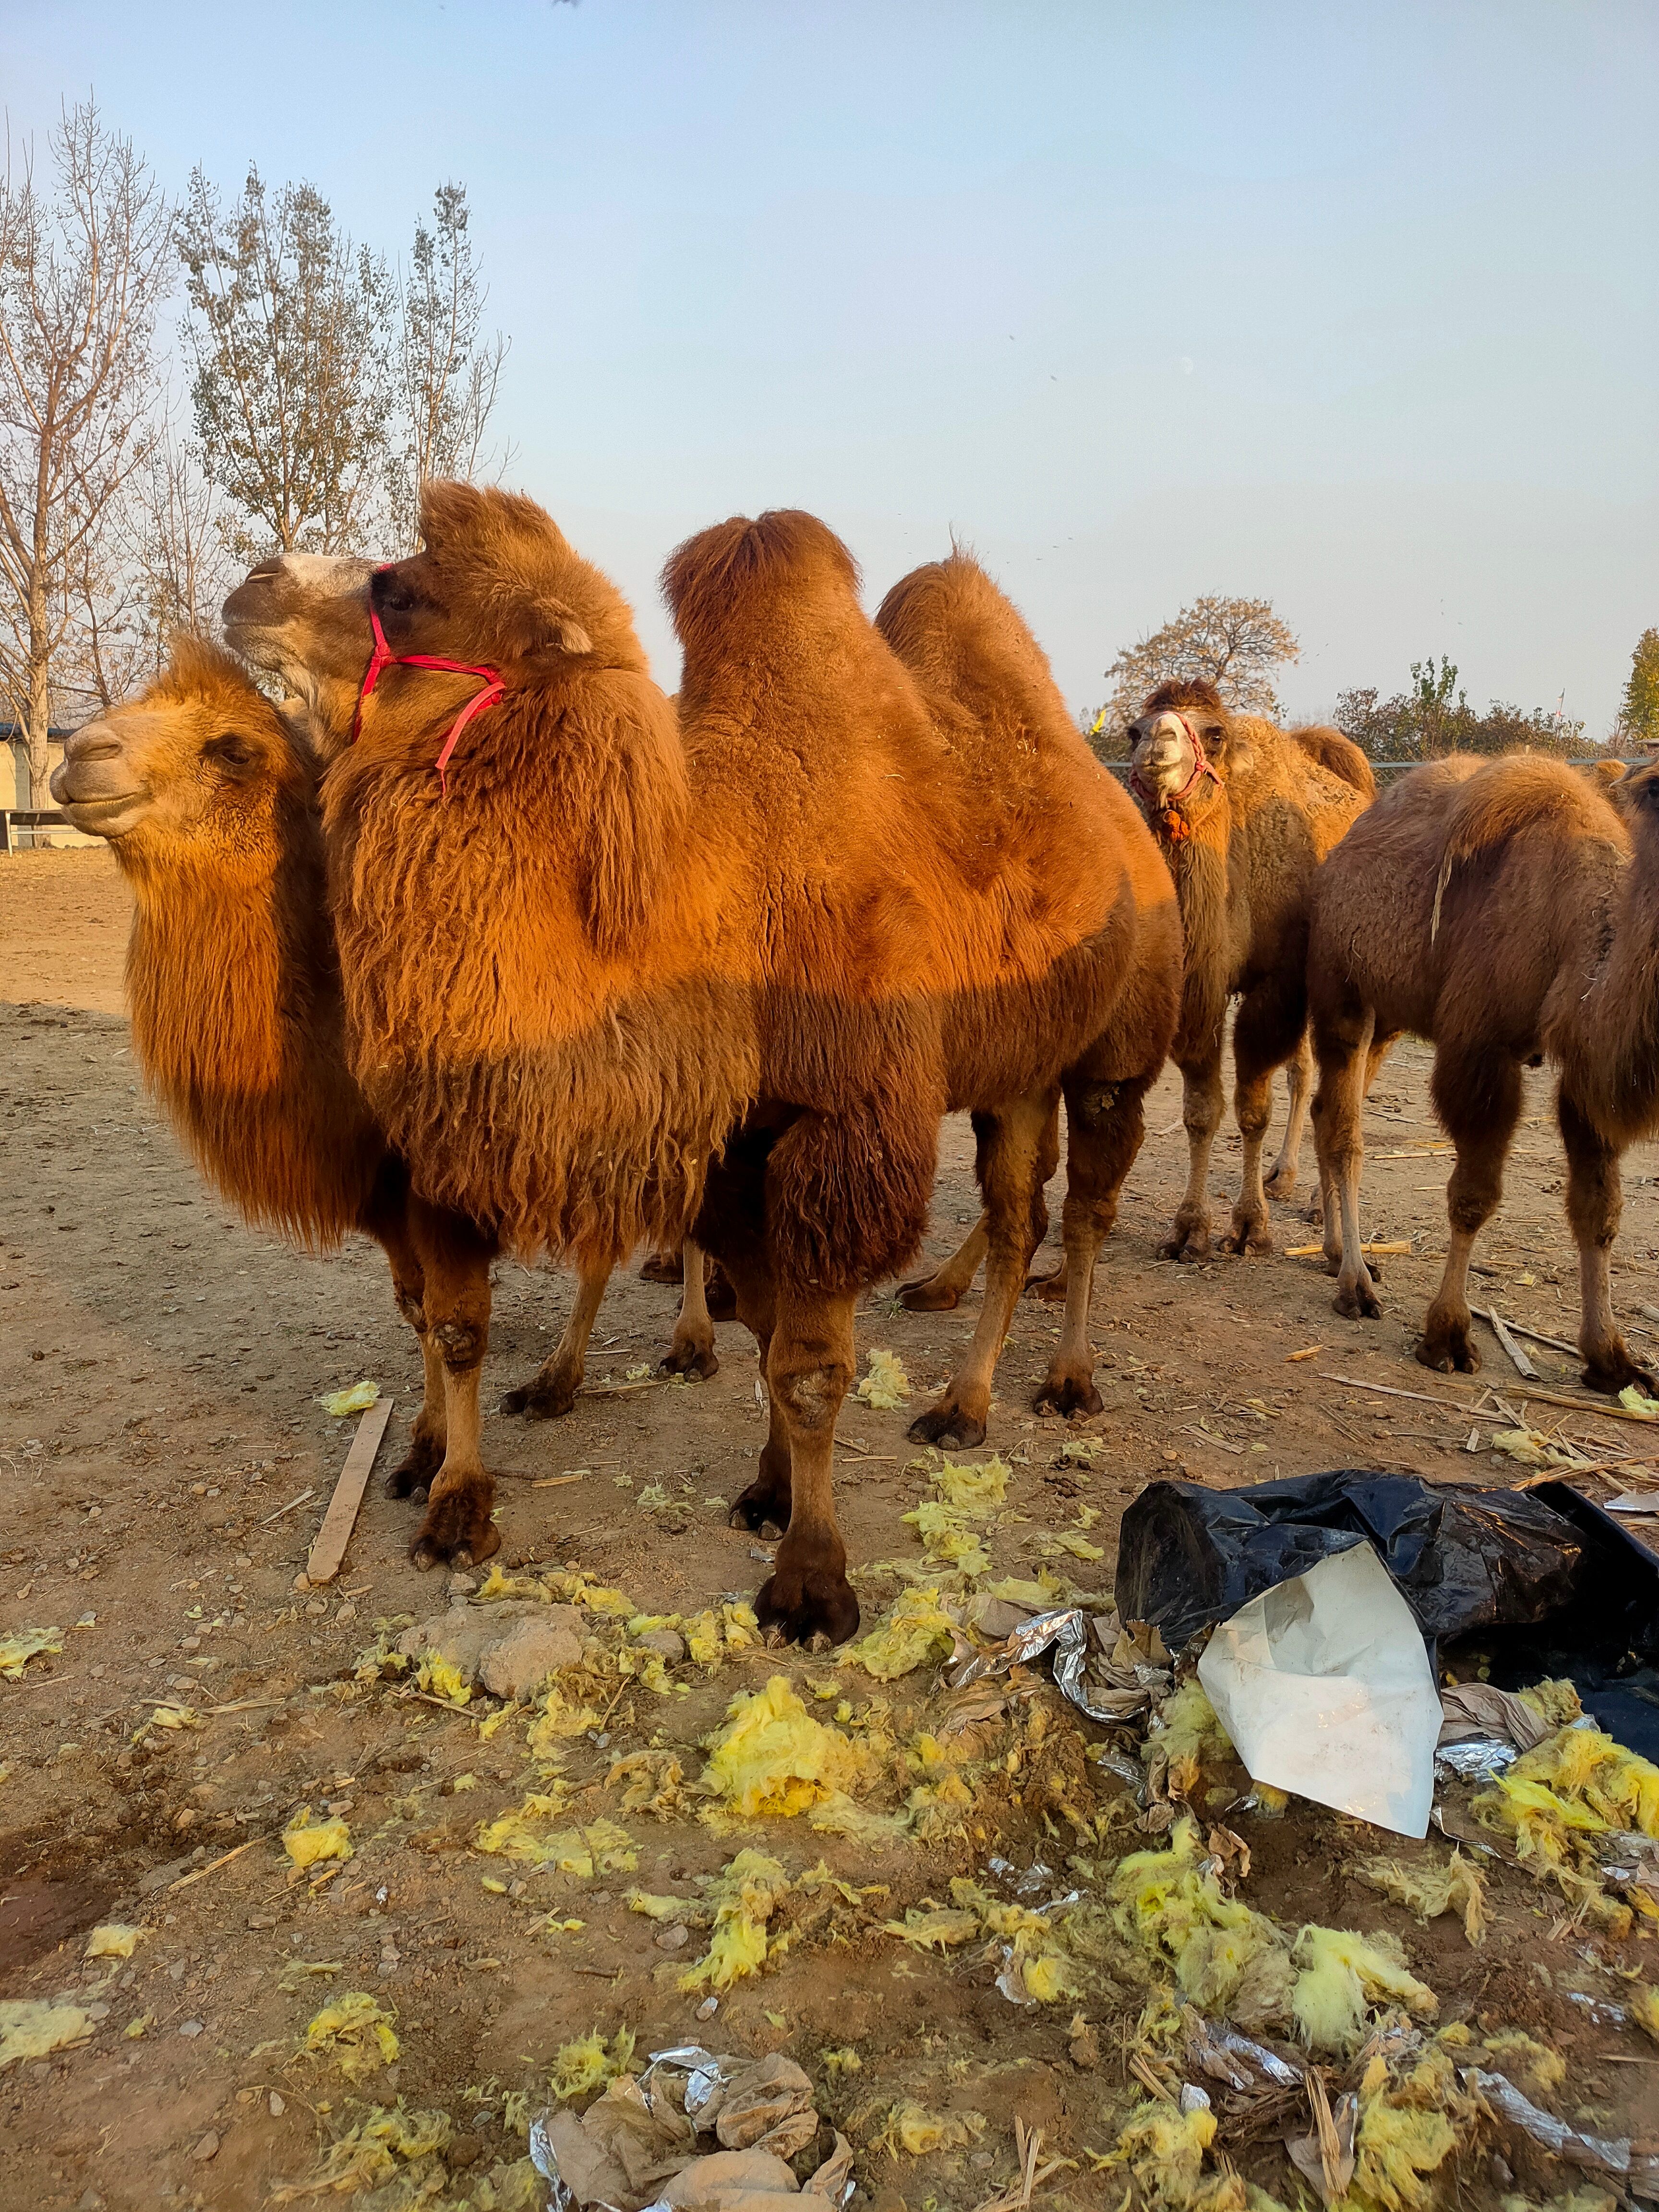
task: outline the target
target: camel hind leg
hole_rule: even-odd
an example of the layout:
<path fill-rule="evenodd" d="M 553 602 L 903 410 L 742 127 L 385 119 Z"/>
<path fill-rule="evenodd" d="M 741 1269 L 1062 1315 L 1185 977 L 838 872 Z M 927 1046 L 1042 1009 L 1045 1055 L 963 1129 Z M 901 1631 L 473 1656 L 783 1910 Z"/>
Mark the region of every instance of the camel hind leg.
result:
<path fill-rule="evenodd" d="M 688 1238 L 683 1245 L 684 1285 L 681 1306 L 667 1354 L 659 1364 L 663 1371 L 691 1375 L 707 1380 L 718 1372 L 719 1365 L 707 1288 L 708 1263 L 700 1247 Z"/>
<path fill-rule="evenodd" d="M 1612 1395 L 1633 1384 L 1659 1397 L 1659 1381 L 1632 1358 L 1615 1320 L 1610 1291 L 1609 1268 L 1611 1249 L 1617 1237 L 1622 1207 L 1618 1153 L 1564 1089 L 1558 1094 L 1557 1112 L 1569 1168 L 1565 1209 L 1579 1253 L 1581 1286 L 1580 1348 L 1587 1363 L 1581 1379 L 1586 1388 Z"/>
<path fill-rule="evenodd" d="M 1097 1413 L 1103 1405 L 1093 1382 L 1094 1352 L 1088 1330 L 1095 1265 L 1100 1248 L 1115 1223 L 1122 1184 L 1138 1154 L 1144 1137 L 1144 1099 L 1157 1073 L 1153 1070 L 1117 1078 L 1087 1072 L 1069 1075 L 1066 1088 L 1068 1136 L 1067 1182 L 1061 1219 L 1067 1291 L 1060 1339 L 1034 1404 L 1036 1412 Z"/>
<path fill-rule="evenodd" d="M 482 1561 L 499 1549 L 500 1535 L 493 1522 L 494 1486 L 481 1455 L 479 1391 L 482 1365 L 488 1341 L 490 1301 L 489 1268 L 497 1249 L 495 1243 L 464 1218 L 411 1200 L 410 1226 L 424 1274 L 424 1305 L 429 1332 L 442 1361 L 446 1403 L 446 1449 L 443 1462 L 431 1480 L 427 1512 L 410 1548 L 411 1560 L 422 1571 L 441 1561 L 459 1569 Z"/>
<path fill-rule="evenodd" d="M 424 1277 L 420 1258 L 410 1231 L 407 1177 L 399 1161 L 389 1158 L 380 1172 L 360 1226 L 383 1247 L 392 1274 L 394 1298 L 402 1316 L 415 1333 L 421 1349 L 423 1373 L 422 1399 L 404 1458 L 385 1478 L 386 1496 L 424 1498 L 445 1456 L 447 1431 L 442 1359 L 429 1332 L 424 1306 Z"/>
<path fill-rule="evenodd" d="M 1456 1159 L 1447 1186 L 1449 1233 L 1447 1261 L 1440 1286 L 1430 1305 L 1416 1355 L 1420 1363 L 1438 1371 L 1474 1373 L 1481 1363 L 1472 1337 L 1466 1285 L 1469 1259 L 1477 1235 L 1501 1200 L 1503 1166 L 1523 1103 L 1521 1072 L 1515 1060 L 1504 1051 L 1464 1052 L 1443 1046 L 1437 1053 L 1431 1086 L 1436 1110 L 1456 1147 Z"/>
<path fill-rule="evenodd" d="M 1036 1095 L 973 1117 L 979 1142 L 980 1179 L 986 1202 L 987 1281 L 979 1318 L 969 1349 L 939 1399 L 912 1422 L 908 1432 L 912 1440 L 927 1443 L 950 1443 L 969 1449 L 984 1442 L 994 1368 L 1025 1279 L 1036 1220 L 1033 1200 L 1040 1199 L 1045 1137 L 1054 1124 L 1056 1102 L 1049 1095 Z"/>
<path fill-rule="evenodd" d="M 1277 1202 L 1288 1202 L 1294 1195 L 1299 1173 L 1300 1158 L 1314 1082 L 1314 1063 L 1311 1040 L 1305 1025 L 1289 1065 L 1289 1111 L 1279 1152 L 1264 1184 L 1265 1195 Z"/>
<path fill-rule="evenodd" d="M 1183 1088 L 1182 1118 L 1189 1146 L 1188 1180 L 1169 1238 L 1158 1247 L 1158 1257 L 1192 1262 L 1210 1257 L 1212 1223 L 1207 1193 L 1211 1155 L 1222 1114 L 1221 1041 L 1218 1030 L 1205 1048 L 1201 1058 L 1181 1063 Z"/>
<path fill-rule="evenodd" d="M 952 1255 L 929 1276 L 902 1285 L 897 1296 L 905 1310 L 915 1312 L 952 1311 L 971 1287 L 989 1247 L 988 1215 L 982 1210 L 978 1220 Z"/>
<path fill-rule="evenodd" d="M 827 1293 L 815 1285 L 780 1285 L 775 1322 L 767 1356 L 767 1385 L 788 1440 L 791 1480 L 790 1517 L 772 1571 L 753 1601 L 757 1618 L 771 1641 L 799 1643 L 816 1650 L 843 1643 L 859 1629 L 860 1610 L 846 1574 L 846 1552 L 835 1513 L 833 1457 L 836 1422 L 855 1370 L 854 1333 L 854 1292 Z"/>
<path fill-rule="evenodd" d="M 585 1357 L 591 1333 L 612 1270 L 607 1261 L 584 1266 L 580 1270 L 572 1308 L 556 1347 L 529 1382 L 507 1391 L 501 1401 L 502 1412 L 536 1419 L 562 1417 L 570 1411 L 585 1376 Z"/>
<path fill-rule="evenodd" d="M 1339 1276 L 1334 1310 L 1346 1318 L 1378 1318 L 1382 1311 L 1362 1252 L 1358 1206 L 1363 1158 L 1362 1103 L 1374 1018 L 1369 1011 L 1350 1006 L 1315 1022 L 1315 1048 L 1320 1078 L 1311 1110 L 1324 1210 L 1324 1255 L 1328 1268 Z"/>
<path fill-rule="evenodd" d="M 1257 1256 L 1273 1251 L 1273 1242 L 1262 1180 L 1261 1155 L 1272 1114 L 1272 1079 L 1276 1068 L 1297 1050 L 1297 1040 L 1305 1033 L 1306 1006 L 1303 964 L 1301 961 L 1244 994 L 1234 1025 L 1235 1112 L 1242 1139 L 1243 1161 L 1240 1191 L 1229 1233 L 1221 1240 L 1222 1251 Z"/>

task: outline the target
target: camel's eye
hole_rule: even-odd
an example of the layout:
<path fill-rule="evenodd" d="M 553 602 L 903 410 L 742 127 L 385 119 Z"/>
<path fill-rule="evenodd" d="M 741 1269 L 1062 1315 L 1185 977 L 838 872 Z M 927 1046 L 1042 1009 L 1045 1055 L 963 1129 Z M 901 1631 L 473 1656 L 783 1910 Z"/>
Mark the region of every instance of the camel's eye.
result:
<path fill-rule="evenodd" d="M 246 738 L 235 732 L 225 732 L 210 739 L 204 749 L 206 757 L 232 771 L 242 770 L 252 765 L 256 758 L 255 749 Z"/>
<path fill-rule="evenodd" d="M 407 614 L 416 605 L 416 595 L 409 582 L 396 569 L 384 569 L 376 574 L 372 588 L 374 605 L 383 613 Z"/>

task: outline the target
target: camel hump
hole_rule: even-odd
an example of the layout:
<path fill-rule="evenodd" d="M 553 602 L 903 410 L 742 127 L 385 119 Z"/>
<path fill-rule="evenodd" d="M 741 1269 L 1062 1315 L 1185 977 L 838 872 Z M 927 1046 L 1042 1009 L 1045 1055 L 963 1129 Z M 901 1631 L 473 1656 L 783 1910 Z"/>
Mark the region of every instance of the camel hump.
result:
<path fill-rule="evenodd" d="M 1516 755 L 1498 757 L 1468 775 L 1454 791 L 1449 805 L 1442 864 L 1448 866 L 1500 846 L 1528 831 L 1549 831 L 1571 842 L 1595 840 L 1628 852 L 1630 838 L 1620 815 L 1599 788 L 1563 763 L 1543 756 Z"/>
<path fill-rule="evenodd" d="M 1286 734 L 1313 761 L 1369 800 L 1376 797 L 1376 781 L 1370 763 L 1359 747 L 1337 730 L 1328 726 L 1316 725 L 1296 727 Z"/>
<path fill-rule="evenodd" d="M 1063 732 L 1068 741 L 1075 733 L 1045 653 L 1019 611 L 972 556 L 957 549 L 946 559 L 922 565 L 898 580 L 887 593 L 876 617 L 876 627 L 896 657 L 920 682 L 1012 735 L 1017 728 L 1036 741 Z"/>
<path fill-rule="evenodd" d="M 814 599 L 856 610 L 860 572 L 849 550 L 823 521 L 802 510 L 770 510 L 756 518 L 736 516 L 694 535 L 672 553 L 662 572 L 662 588 L 678 634 L 687 647 L 708 634 L 740 604 L 766 602 L 784 594 L 792 599 Z"/>

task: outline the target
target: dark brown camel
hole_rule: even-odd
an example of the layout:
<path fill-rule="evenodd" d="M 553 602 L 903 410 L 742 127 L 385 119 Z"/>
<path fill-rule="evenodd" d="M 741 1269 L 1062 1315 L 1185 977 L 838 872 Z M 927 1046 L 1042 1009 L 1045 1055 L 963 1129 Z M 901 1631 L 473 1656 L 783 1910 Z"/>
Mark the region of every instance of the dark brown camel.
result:
<path fill-rule="evenodd" d="M 1310 1002 L 1320 1082 L 1313 1116 L 1326 1203 L 1326 1259 L 1338 1278 L 1336 1310 L 1351 1318 L 1381 1312 L 1358 1230 L 1362 1092 L 1395 1036 L 1409 1031 L 1436 1045 L 1431 1096 L 1457 1155 L 1448 1188 L 1449 1254 L 1416 1356 L 1431 1369 L 1473 1372 L 1479 1366 L 1465 1285 L 1472 1245 L 1501 1196 L 1503 1168 L 1521 1108 L 1521 1068 L 1548 1060 L 1558 1071 L 1557 1114 L 1568 1164 L 1566 1212 L 1579 1251 L 1584 1383 L 1604 1393 L 1653 1382 L 1629 1353 L 1613 1314 L 1607 1267 L 1620 1216 L 1620 1155 L 1659 1121 L 1659 771 L 1647 768 L 1622 781 L 1616 810 L 1590 781 L 1554 760 L 1523 755 L 1485 761 L 1454 757 L 1416 769 L 1382 796 L 1325 865 L 1315 890 L 1310 958 Z"/>

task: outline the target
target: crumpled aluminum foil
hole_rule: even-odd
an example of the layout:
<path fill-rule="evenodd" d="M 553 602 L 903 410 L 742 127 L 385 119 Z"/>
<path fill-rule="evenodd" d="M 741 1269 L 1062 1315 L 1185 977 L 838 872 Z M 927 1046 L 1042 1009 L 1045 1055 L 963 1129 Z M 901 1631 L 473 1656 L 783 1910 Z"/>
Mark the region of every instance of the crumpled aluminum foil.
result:
<path fill-rule="evenodd" d="M 1067 1607 L 1033 1615 L 990 1650 L 978 1651 L 947 1672 L 952 1689 L 1008 1672 L 1015 1664 L 1029 1663 L 1051 1650 L 1054 1680 L 1063 1694 L 1090 1718 L 1103 1724 L 1121 1723 L 1145 1710 L 1150 1701 L 1150 1687 L 1133 1692 L 1096 1688 L 1086 1680 L 1085 1670 L 1090 1653 L 1091 1616 L 1080 1607 Z"/>
<path fill-rule="evenodd" d="M 1576 2165 L 1626 2177 L 1632 2172 L 1632 2146 L 1629 2138 L 1607 2139 L 1589 2136 L 1538 2108 L 1504 2076 L 1470 2068 L 1462 2071 L 1463 2083 L 1477 2089 L 1494 2112 L 1517 2125 L 1540 2144 Z"/>
<path fill-rule="evenodd" d="M 1435 1753 L 1435 1780 L 1443 1782 L 1455 1777 L 1468 1782 L 1490 1782 L 1509 1768 L 1520 1755 L 1514 1746 L 1497 1737 L 1474 1737 L 1438 1747 Z"/>

